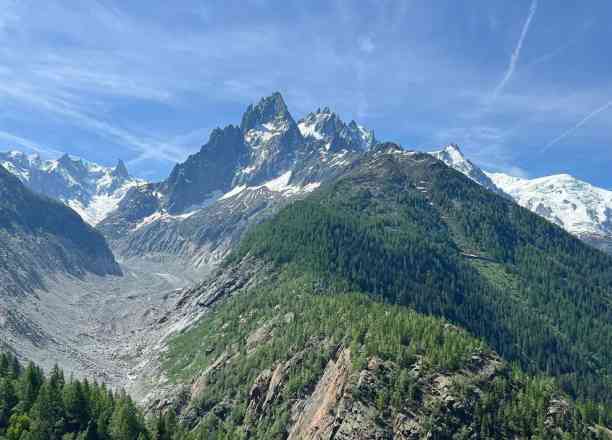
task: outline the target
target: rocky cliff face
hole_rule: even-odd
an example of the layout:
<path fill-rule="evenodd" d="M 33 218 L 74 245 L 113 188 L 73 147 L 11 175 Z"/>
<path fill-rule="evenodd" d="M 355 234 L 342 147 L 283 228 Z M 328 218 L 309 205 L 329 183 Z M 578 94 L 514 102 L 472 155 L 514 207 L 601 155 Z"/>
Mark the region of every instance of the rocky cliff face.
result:
<path fill-rule="evenodd" d="M 163 200 L 169 213 L 175 214 L 196 209 L 207 201 L 230 190 L 234 179 L 235 171 L 246 161 L 248 151 L 240 128 L 231 125 L 221 129 L 216 129 L 212 132 L 209 142 L 197 153 L 189 157 L 186 162 L 176 165 L 168 179 L 159 186 L 159 192 L 164 196 Z"/>

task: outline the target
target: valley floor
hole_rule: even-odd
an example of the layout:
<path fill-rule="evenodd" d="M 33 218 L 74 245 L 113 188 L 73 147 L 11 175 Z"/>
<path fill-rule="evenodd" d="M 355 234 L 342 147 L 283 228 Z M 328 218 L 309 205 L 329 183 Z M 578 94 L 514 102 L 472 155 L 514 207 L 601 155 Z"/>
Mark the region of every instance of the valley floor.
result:
<path fill-rule="evenodd" d="M 153 347 L 159 335 L 154 335 L 150 326 L 159 320 L 166 310 L 174 304 L 181 289 L 191 285 L 207 272 L 193 273 L 174 263 L 156 263 L 139 260 L 121 262 L 123 276 L 88 276 L 83 279 L 57 277 L 47 283 L 47 289 L 37 291 L 33 295 L 0 298 L 0 339 L 4 346 L 22 358 L 34 361 L 46 369 L 50 368 L 56 363 L 69 373 L 102 381 L 113 387 L 129 387 L 134 376 L 128 372 L 137 366 L 142 354 Z"/>

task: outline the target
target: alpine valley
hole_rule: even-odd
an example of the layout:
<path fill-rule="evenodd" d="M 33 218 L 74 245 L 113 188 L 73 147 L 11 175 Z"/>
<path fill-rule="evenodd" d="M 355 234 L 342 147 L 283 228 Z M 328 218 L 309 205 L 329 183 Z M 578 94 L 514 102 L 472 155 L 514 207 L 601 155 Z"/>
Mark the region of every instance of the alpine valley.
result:
<path fill-rule="evenodd" d="M 239 124 L 213 130 L 207 143 L 158 183 L 133 178 L 122 161 L 110 168 L 67 155 L 51 161 L 17 151 L 0 153 L 0 348 L 0 439 L 511 439 L 612 439 L 612 203 L 612 193 L 567 175 L 527 179 L 482 171 L 453 144 L 434 152 L 417 152 L 376 138 L 373 132 L 354 121 L 346 122 L 326 106 L 296 121 L 278 92 L 248 107 Z"/>

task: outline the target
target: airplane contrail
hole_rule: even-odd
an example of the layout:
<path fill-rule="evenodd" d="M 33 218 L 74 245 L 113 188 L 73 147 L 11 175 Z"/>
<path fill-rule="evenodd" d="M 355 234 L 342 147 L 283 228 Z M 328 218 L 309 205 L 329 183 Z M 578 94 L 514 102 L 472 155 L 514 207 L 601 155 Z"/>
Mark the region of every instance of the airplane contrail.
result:
<path fill-rule="evenodd" d="M 540 152 L 544 152 L 565 138 L 573 133 L 591 119 L 611 107 L 612 107 L 612 100 L 607 102 L 607 103 L 593 111 L 586 116 L 571 128 L 549 142 Z"/>
<path fill-rule="evenodd" d="M 538 5 L 537 0 L 533 0 L 530 6 L 529 12 L 523 27 L 517 44 L 511 56 L 509 65 L 502 79 L 493 92 L 492 98 L 495 99 L 511 78 L 514 73 L 523 45 L 525 39 L 534 16 Z"/>

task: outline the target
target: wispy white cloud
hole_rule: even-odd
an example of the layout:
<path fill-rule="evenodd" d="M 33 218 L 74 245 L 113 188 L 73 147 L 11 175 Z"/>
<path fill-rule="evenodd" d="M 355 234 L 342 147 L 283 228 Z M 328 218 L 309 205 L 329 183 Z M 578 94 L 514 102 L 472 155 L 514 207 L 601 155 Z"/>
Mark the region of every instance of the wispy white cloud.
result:
<path fill-rule="evenodd" d="M 553 146 L 572 134 L 596 116 L 612 107 L 612 100 L 607 102 L 607 103 L 591 112 L 572 127 L 561 134 L 546 144 L 544 148 L 542 148 L 541 152 L 544 152 L 548 150 Z"/>
<path fill-rule="evenodd" d="M 29 139 L 4 131 L 0 130 L 0 139 L 11 144 L 6 147 L 11 148 L 23 148 L 40 154 L 46 156 L 52 157 L 61 155 L 61 152 L 55 149 L 43 146 Z"/>
<path fill-rule="evenodd" d="M 492 98 L 495 99 L 501 92 L 512 77 L 515 71 L 524 42 L 537 9 L 538 4 L 537 0 L 532 0 L 528 15 L 522 28 L 519 39 L 511 55 L 508 67 L 503 77 L 494 90 L 492 94 Z"/>
<path fill-rule="evenodd" d="M 63 94 L 51 95 L 47 92 L 36 89 L 26 84 L 15 83 L 10 86 L 6 86 L 0 83 L 0 96 L 15 99 L 23 103 L 27 103 L 33 108 L 46 111 L 55 116 L 69 120 L 73 124 L 81 128 L 86 128 L 101 137 L 107 139 L 125 147 L 148 159 L 152 159 L 173 162 L 184 160 L 186 156 L 185 150 L 151 136 L 139 136 L 130 131 L 95 116 L 80 108 L 78 104 L 71 100 L 71 95 Z"/>

